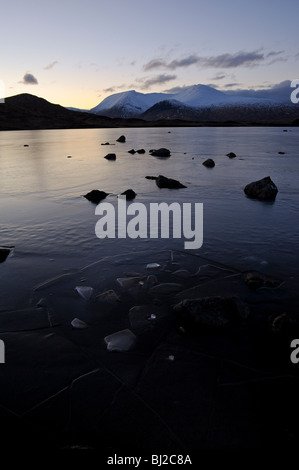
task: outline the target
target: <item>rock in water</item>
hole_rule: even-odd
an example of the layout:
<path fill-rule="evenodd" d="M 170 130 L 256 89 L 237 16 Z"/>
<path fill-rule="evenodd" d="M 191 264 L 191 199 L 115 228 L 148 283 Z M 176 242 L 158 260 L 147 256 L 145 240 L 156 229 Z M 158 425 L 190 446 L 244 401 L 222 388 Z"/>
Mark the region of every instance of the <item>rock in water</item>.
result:
<path fill-rule="evenodd" d="M 145 150 L 144 149 L 141 149 L 137 150 L 137 153 L 140 154 L 144 154 L 145 152 Z"/>
<path fill-rule="evenodd" d="M 227 154 L 226 155 L 226 156 L 232 159 L 232 158 L 236 158 L 236 154 L 232 152 L 231 152 Z"/>
<path fill-rule="evenodd" d="M 211 159 L 209 159 L 205 160 L 202 164 L 206 167 L 209 168 L 213 168 L 215 166 L 215 162 Z"/>
<path fill-rule="evenodd" d="M 7 248 L 0 248 L 0 263 L 4 262 L 10 253 L 11 250 Z"/>
<path fill-rule="evenodd" d="M 119 137 L 116 141 L 121 143 L 125 143 L 126 141 L 126 139 L 124 135 L 123 135 Z"/>
<path fill-rule="evenodd" d="M 84 329 L 88 328 L 88 325 L 83 321 L 77 318 L 74 318 L 71 323 L 72 327 L 75 329 Z"/>
<path fill-rule="evenodd" d="M 152 156 L 163 157 L 169 157 L 171 155 L 170 150 L 169 150 L 165 148 L 161 148 L 159 149 L 154 149 L 150 151 L 150 152 Z"/>
<path fill-rule="evenodd" d="M 108 153 L 110 154 L 107 154 L 104 158 L 108 160 L 116 160 L 116 154 L 112 153 Z"/>
<path fill-rule="evenodd" d="M 126 329 L 115 333 L 111 335 L 106 336 L 104 339 L 107 345 L 107 349 L 108 351 L 112 351 L 121 352 L 128 351 L 133 348 L 136 342 L 136 337 L 132 331 L 128 329 Z"/>
<path fill-rule="evenodd" d="M 182 188 L 187 188 L 183 184 L 176 180 L 169 178 L 166 177 L 162 175 L 159 175 L 156 179 L 156 183 L 159 188 L 177 189 Z"/>
<path fill-rule="evenodd" d="M 135 198 L 137 194 L 131 189 L 129 189 L 120 194 L 123 195 L 125 195 L 127 200 L 131 200 Z"/>
<path fill-rule="evenodd" d="M 84 196 L 87 200 L 93 203 L 98 204 L 101 200 L 105 199 L 108 194 L 107 192 L 97 190 L 93 190 L 91 191 L 85 195 Z"/>
<path fill-rule="evenodd" d="M 145 176 L 146 179 L 152 180 L 156 180 L 158 178 L 155 176 Z"/>
<path fill-rule="evenodd" d="M 281 281 L 266 276 L 257 272 L 248 272 L 245 277 L 245 281 L 249 288 L 253 290 L 255 290 L 262 287 L 273 288 L 274 288 L 278 287 L 281 283 Z"/>
<path fill-rule="evenodd" d="M 220 327 L 237 320 L 247 318 L 249 314 L 249 308 L 237 297 L 230 297 L 226 298 L 218 296 L 220 297 L 206 297 L 195 299 L 185 299 L 176 305 L 174 306 L 174 310 L 180 315 L 180 323 L 186 324 L 192 328 L 192 325 L 201 324 L 207 326 Z"/>
<path fill-rule="evenodd" d="M 274 200 L 278 192 L 278 189 L 274 183 L 269 176 L 268 176 L 260 180 L 247 184 L 244 190 L 245 194 L 249 197 L 261 200 Z"/>
<path fill-rule="evenodd" d="M 133 149 L 132 149 L 127 152 L 133 155 L 137 152 Z"/>

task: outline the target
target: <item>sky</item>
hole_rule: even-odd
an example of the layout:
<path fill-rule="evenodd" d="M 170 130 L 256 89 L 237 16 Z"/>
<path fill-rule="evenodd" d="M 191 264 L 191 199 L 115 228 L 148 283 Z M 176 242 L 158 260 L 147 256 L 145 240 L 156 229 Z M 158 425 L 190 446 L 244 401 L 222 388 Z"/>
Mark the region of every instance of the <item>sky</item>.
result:
<path fill-rule="evenodd" d="M 85 109 L 89 109 L 97 105 L 108 95 L 133 89 L 142 93 L 177 91 L 182 87 L 197 84 L 209 85 L 224 90 L 270 87 L 283 81 L 299 78 L 299 0 L 181 0 L 1 0 L 1 25 L 0 29 L 1 45 L 0 79 L 5 88 L 5 97 L 27 92 L 42 97 L 53 103 Z"/>

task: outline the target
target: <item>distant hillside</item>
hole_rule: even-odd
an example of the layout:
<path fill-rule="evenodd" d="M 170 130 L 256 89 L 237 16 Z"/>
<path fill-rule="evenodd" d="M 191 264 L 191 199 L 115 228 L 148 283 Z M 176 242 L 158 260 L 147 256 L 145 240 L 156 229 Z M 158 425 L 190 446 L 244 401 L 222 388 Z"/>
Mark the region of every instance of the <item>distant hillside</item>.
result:
<path fill-rule="evenodd" d="M 117 127 L 117 124 L 113 122 L 110 118 L 93 115 L 89 113 L 85 113 L 69 110 L 59 105 L 53 104 L 43 99 L 30 94 L 22 94 L 6 98 L 4 103 L 0 104 L 0 130 L 8 130 L 62 128 L 78 128 L 101 127 Z"/>

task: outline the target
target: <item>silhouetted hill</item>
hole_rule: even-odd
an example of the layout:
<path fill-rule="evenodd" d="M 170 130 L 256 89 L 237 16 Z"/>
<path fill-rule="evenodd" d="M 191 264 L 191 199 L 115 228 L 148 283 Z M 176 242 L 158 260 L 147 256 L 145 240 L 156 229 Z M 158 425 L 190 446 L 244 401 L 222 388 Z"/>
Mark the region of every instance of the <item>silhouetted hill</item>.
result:
<path fill-rule="evenodd" d="M 42 129 L 53 128 L 79 128 L 102 127 L 118 127 L 110 118 L 83 113 L 69 110 L 59 105 L 51 103 L 43 99 L 30 94 L 21 94 L 6 98 L 4 103 L 0 104 L 0 130 Z"/>

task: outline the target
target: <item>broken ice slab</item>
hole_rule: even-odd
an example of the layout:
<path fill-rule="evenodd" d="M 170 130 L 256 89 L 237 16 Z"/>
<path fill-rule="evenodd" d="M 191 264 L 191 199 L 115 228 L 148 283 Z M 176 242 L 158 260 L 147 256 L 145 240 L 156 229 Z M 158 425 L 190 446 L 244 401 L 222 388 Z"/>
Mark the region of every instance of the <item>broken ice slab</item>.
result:
<path fill-rule="evenodd" d="M 94 291 L 92 287 L 84 286 L 76 286 L 75 289 L 78 293 L 83 299 L 89 301 Z"/>
<path fill-rule="evenodd" d="M 97 295 L 97 299 L 101 301 L 114 302 L 120 302 L 120 298 L 119 297 L 115 292 L 115 291 L 111 289 Z"/>
<path fill-rule="evenodd" d="M 136 287 L 141 287 L 139 283 L 145 278 L 143 277 L 127 277 L 123 278 L 117 278 L 116 281 L 123 289 L 130 289 Z"/>
<path fill-rule="evenodd" d="M 178 283 L 162 283 L 154 286 L 150 289 L 150 294 L 169 294 L 178 292 L 182 290 L 183 289 L 183 285 Z"/>
<path fill-rule="evenodd" d="M 107 345 L 107 349 L 108 351 L 112 351 L 121 352 L 128 351 L 133 348 L 136 342 L 136 337 L 134 333 L 130 330 L 126 329 L 107 336 L 104 339 Z"/>
<path fill-rule="evenodd" d="M 153 309 L 154 309 L 152 305 L 143 305 L 137 306 L 132 307 L 129 311 L 129 316 L 130 324 L 133 330 L 138 334 L 144 333 L 144 332 L 153 328 L 153 324 L 157 317 L 155 313 L 153 313 Z"/>
<path fill-rule="evenodd" d="M 149 270 L 157 270 L 161 268 L 161 265 L 158 263 L 150 263 L 146 265 L 146 269 Z"/>
<path fill-rule="evenodd" d="M 76 329 L 84 329 L 88 328 L 88 325 L 83 321 L 77 318 L 74 318 L 71 323 L 72 327 Z"/>

